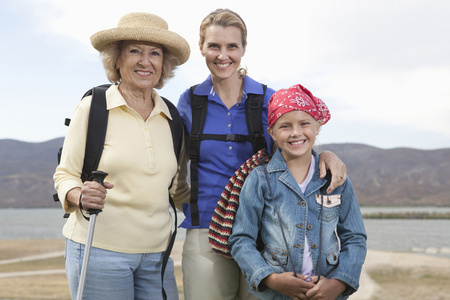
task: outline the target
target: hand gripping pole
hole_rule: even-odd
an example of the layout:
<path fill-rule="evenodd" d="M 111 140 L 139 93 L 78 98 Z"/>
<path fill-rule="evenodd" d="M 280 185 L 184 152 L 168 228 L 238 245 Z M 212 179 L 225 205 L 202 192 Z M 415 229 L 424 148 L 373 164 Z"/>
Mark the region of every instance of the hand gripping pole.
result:
<path fill-rule="evenodd" d="M 87 270 L 89 262 L 90 254 L 91 246 L 92 248 L 93 235 L 95 227 L 96 217 L 103 210 L 97 209 L 88 209 L 88 213 L 90 216 L 89 226 L 87 240 L 85 247 L 85 249 L 80 277 L 77 294 L 77 300 L 82 300 L 83 298 L 84 290 L 86 279 Z M 93 181 L 100 183 L 102 186 L 104 183 L 104 178 L 109 174 L 101 171 L 93 171 Z"/>

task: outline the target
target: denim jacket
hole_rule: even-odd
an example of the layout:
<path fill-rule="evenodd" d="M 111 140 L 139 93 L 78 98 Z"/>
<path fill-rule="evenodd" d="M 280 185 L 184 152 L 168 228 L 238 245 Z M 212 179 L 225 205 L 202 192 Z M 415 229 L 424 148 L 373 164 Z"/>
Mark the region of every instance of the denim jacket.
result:
<path fill-rule="evenodd" d="M 266 166 L 270 183 L 296 273 L 301 273 L 304 251 L 305 235 L 308 241 L 313 262 L 314 274 L 324 276 L 329 279 L 334 278 L 346 283 L 349 288 L 337 299 L 345 299 L 359 287 L 359 278 L 366 254 L 366 232 L 358 203 L 351 182 L 348 178 L 342 186 L 335 189 L 329 196 L 325 196 L 322 214 L 322 237 L 320 243 L 320 218 L 321 208 L 320 192 L 320 188 L 326 184 L 326 179 L 319 179 L 318 155 L 312 155 L 316 160 L 316 170 L 304 194 L 290 172 L 279 149 Z M 259 166 L 248 175 L 241 190 L 239 207 L 236 214 L 232 234 L 229 239 L 229 245 L 232 255 L 242 270 L 252 292 L 262 299 L 290 299 L 268 288 L 261 281 L 272 273 L 292 272 L 292 264 L 288 259 L 286 246 L 265 176 L 263 166 Z M 265 250 L 259 252 L 256 248 L 256 241 L 260 231 Z M 320 248 L 321 250 L 320 261 L 318 262 Z"/>

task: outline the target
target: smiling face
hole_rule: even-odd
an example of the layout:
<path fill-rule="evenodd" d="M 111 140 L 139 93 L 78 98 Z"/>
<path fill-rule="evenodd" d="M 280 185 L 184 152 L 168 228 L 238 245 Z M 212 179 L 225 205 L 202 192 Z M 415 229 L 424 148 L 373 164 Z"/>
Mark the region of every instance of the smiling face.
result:
<path fill-rule="evenodd" d="M 234 26 L 229 26 L 225 27 L 218 25 L 211 25 L 206 28 L 204 42 L 200 46 L 201 53 L 205 57 L 206 63 L 211 73 L 213 80 L 226 80 L 232 76 L 236 76 L 236 72 L 239 67 L 241 60 L 245 53 L 245 48 L 242 44 L 242 38 L 240 29 Z"/>
<path fill-rule="evenodd" d="M 121 53 L 117 62 L 117 67 L 119 68 L 121 77 L 121 83 L 127 86 L 128 89 L 133 90 L 140 90 L 153 89 L 159 81 L 161 76 L 164 57 L 163 52 L 163 47 L 159 44 L 147 42 L 130 41 L 125 41 L 122 46 Z"/>
<path fill-rule="evenodd" d="M 314 145 L 316 136 L 319 132 L 320 127 L 320 123 L 307 113 L 299 110 L 295 110 L 283 114 L 268 131 L 274 140 L 282 150 L 282 154 L 286 162 L 302 157 L 309 158 L 311 155 L 311 150 Z"/>

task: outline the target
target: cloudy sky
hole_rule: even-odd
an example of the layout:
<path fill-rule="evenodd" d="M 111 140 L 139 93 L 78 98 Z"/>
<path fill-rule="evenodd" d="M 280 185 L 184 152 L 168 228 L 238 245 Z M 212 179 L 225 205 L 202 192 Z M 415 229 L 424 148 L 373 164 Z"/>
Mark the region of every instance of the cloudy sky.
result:
<path fill-rule="evenodd" d="M 13 139 L 30 142 L 41 142 L 64 136 L 66 128 L 63 124 L 64 117 L 70 117 L 82 94 L 92 86 L 107 83 L 98 53 L 90 45 L 90 36 L 97 31 L 114 27 L 123 14 L 135 11 L 152 12 L 162 17 L 169 23 L 169 29 L 183 36 L 191 45 L 191 56 L 188 62 L 177 69 L 176 75 L 159 93 L 176 103 L 180 94 L 190 86 L 204 80 L 209 73 L 198 48 L 198 31 L 201 20 L 212 10 L 225 7 L 237 11 L 244 19 L 248 28 L 248 47 L 242 62 L 247 68 L 251 77 L 275 89 L 284 88 L 300 83 L 326 102 L 332 113 L 332 120 L 322 128 L 318 143 L 361 143 L 383 148 L 410 147 L 420 149 L 450 148 L 450 2 L 446 0 L 376 0 L 326 0 L 228 1 L 209 0 L 151 1 L 137 0 L 117 1 L 89 0 L 26 0 L 4 1 L 0 3 L 1 64 L 0 85 L 2 92 L 0 115 L 0 139 Z"/>

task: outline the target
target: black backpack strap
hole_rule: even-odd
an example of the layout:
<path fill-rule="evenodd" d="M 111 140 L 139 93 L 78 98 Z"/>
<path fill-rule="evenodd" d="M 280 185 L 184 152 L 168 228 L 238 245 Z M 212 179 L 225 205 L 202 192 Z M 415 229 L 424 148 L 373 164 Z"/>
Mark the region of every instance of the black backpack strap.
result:
<path fill-rule="evenodd" d="M 198 199 L 198 166 L 200 154 L 200 147 L 201 137 L 206 120 L 207 110 L 207 104 L 208 100 L 207 96 L 199 96 L 194 94 L 194 91 L 197 85 L 190 87 L 190 96 L 192 115 L 192 120 L 191 131 L 189 139 L 189 149 L 190 167 L 191 189 L 190 205 L 191 215 L 191 222 L 192 226 L 199 226 L 199 213 L 197 201 Z"/>
<path fill-rule="evenodd" d="M 167 264 L 169 258 L 174 245 L 175 240 L 177 232 L 177 213 L 175 205 L 170 193 L 169 194 L 169 202 L 174 212 L 175 224 L 174 230 L 170 238 L 170 240 L 167 249 L 163 254 L 161 272 L 161 277 L 162 295 L 164 300 L 167 300 L 167 295 L 165 291 L 163 281 L 164 283 L 164 277 L 165 271 Z"/>
<path fill-rule="evenodd" d="M 165 98 L 161 97 L 165 102 L 169 109 L 170 115 L 171 113 L 172 120 L 168 119 L 169 124 L 172 136 L 175 155 L 178 163 L 181 152 L 183 146 L 183 141 L 184 129 L 181 117 L 179 113 L 174 104 Z M 162 294 L 164 300 L 168 299 L 163 284 L 165 271 L 169 257 L 173 248 L 177 232 L 177 213 L 175 205 L 169 191 L 169 202 L 172 208 L 174 213 L 175 223 L 174 230 L 171 236 L 167 249 L 163 254 L 161 272 Z M 172 183 L 171 183 L 168 190 L 172 187 Z"/>
<path fill-rule="evenodd" d="M 203 129 L 206 121 L 208 97 L 204 96 L 195 95 L 194 90 L 198 85 L 190 87 L 190 96 L 192 115 L 192 120 L 191 133 L 189 139 L 189 156 L 191 163 L 190 167 L 191 185 L 191 196 L 190 200 L 191 220 L 192 226 L 199 226 L 198 193 L 198 166 L 200 154 L 200 144 L 201 140 L 214 140 L 240 142 L 251 142 L 255 153 L 262 148 L 267 148 L 267 144 L 265 140 L 262 119 L 262 114 L 264 103 L 264 98 L 267 86 L 262 84 L 263 90 L 263 94 L 249 94 L 246 103 L 246 119 L 249 135 L 232 134 L 228 135 L 216 134 L 204 134 Z"/>
<path fill-rule="evenodd" d="M 247 126 L 254 153 L 258 152 L 261 148 L 267 148 L 267 144 L 265 139 L 262 118 L 262 114 L 264 103 L 264 98 L 267 87 L 266 85 L 262 84 L 263 90 L 263 94 L 249 94 L 246 103 L 246 118 Z"/>
<path fill-rule="evenodd" d="M 321 274 L 321 270 L 320 265 L 321 267 L 322 251 L 322 244 L 323 222 L 323 215 L 324 195 L 328 194 L 327 193 L 326 190 L 327 190 L 331 182 L 331 178 L 332 176 L 330 171 L 327 171 L 325 178 L 324 178 L 326 182 L 325 183 L 320 189 L 321 204 L 320 207 L 320 217 L 319 238 L 319 254 L 317 260 L 317 264 L 318 268 L 317 269 L 318 281 L 320 280 Z M 325 276 L 328 277 L 328 275 L 338 266 L 334 266 Z"/>
<path fill-rule="evenodd" d="M 84 160 L 81 178 L 83 182 L 90 179 L 93 171 L 97 170 L 102 153 L 104 145 L 106 134 L 109 113 L 106 107 L 106 96 L 105 94 L 110 85 L 102 85 L 94 88 L 86 93 L 84 97 L 92 93 L 92 99 L 89 116 Z"/>
<path fill-rule="evenodd" d="M 89 114 L 85 152 L 81 178 L 83 182 L 92 178 L 92 171 L 97 170 L 103 149 L 106 133 L 108 117 L 109 112 L 106 108 L 106 90 L 110 87 L 110 83 L 89 89 L 82 97 L 82 99 L 92 94 L 92 99 Z M 57 157 L 59 165 L 62 153 L 62 148 L 60 148 Z M 70 119 L 66 117 L 65 122 L 66 127 L 70 125 Z M 57 193 L 53 195 L 54 201 L 60 201 Z M 69 214 L 65 213 L 64 218 L 68 218 Z"/>
<path fill-rule="evenodd" d="M 172 118 L 172 120 L 168 119 L 168 120 L 172 135 L 174 150 L 177 160 L 178 161 L 179 160 L 179 156 L 181 152 L 181 147 L 183 147 L 183 143 L 184 127 L 181 117 L 177 109 L 174 104 L 167 99 L 163 97 L 161 97 L 164 101 L 168 107 Z"/>

